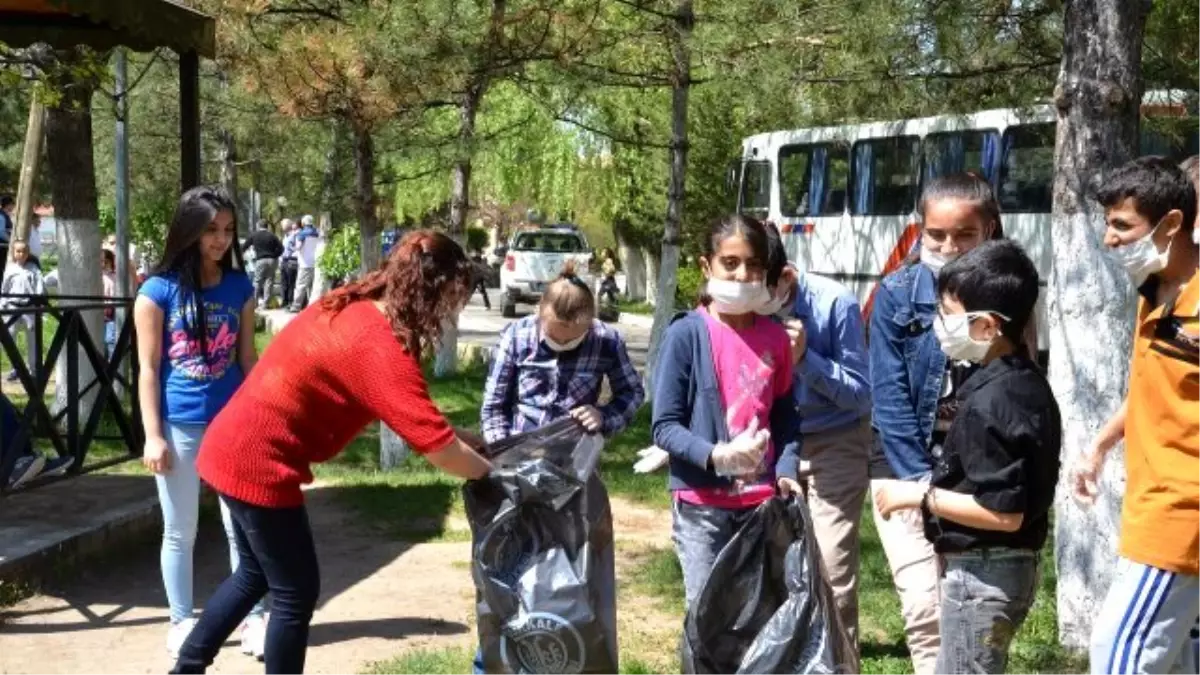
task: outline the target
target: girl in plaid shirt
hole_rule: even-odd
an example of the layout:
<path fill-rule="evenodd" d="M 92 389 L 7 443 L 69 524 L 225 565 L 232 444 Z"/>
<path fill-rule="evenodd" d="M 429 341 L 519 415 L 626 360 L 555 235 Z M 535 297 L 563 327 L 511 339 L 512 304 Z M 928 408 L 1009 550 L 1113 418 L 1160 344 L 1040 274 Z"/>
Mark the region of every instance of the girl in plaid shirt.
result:
<path fill-rule="evenodd" d="M 632 365 L 624 341 L 618 332 L 595 318 L 596 301 L 592 290 L 575 274 L 574 266 L 569 263 L 558 277 L 548 285 L 536 313 L 510 323 L 503 331 L 487 381 L 481 412 L 482 429 L 485 440 L 492 443 L 514 434 L 532 430 L 568 415 L 576 419 L 589 431 L 611 436 L 628 426 L 645 397 L 640 377 Z M 602 381 L 606 376 L 609 382 L 612 398 L 602 406 L 599 401 Z"/>

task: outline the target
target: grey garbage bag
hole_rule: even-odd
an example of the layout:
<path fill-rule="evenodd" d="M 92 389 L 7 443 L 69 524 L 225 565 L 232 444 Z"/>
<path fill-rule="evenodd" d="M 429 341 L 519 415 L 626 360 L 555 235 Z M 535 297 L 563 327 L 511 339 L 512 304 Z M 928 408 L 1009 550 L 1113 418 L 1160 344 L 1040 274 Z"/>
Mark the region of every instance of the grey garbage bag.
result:
<path fill-rule="evenodd" d="M 686 673 L 858 673 L 857 656 L 836 611 L 831 588 L 825 579 L 808 509 L 803 500 L 776 497 L 762 504 L 717 556 L 711 574 L 685 617 L 681 669 Z"/>
<path fill-rule="evenodd" d="M 618 671 L 615 576 L 612 519 L 607 493 L 595 470 L 603 444 L 601 436 L 588 434 L 570 418 L 490 446 L 487 453 L 495 467 L 489 476 L 464 486 L 465 506 L 473 537 L 473 575 L 477 590 L 478 638 L 486 673 L 614 673 Z"/>

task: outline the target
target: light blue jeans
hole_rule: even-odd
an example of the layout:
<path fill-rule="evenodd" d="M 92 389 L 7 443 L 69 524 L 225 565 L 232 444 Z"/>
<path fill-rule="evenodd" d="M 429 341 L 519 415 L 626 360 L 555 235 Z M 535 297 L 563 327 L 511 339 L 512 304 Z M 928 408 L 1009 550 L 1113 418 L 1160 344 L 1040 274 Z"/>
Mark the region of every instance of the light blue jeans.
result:
<path fill-rule="evenodd" d="M 170 609 L 170 622 L 174 624 L 193 616 L 193 554 L 198 524 L 200 495 L 200 480 L 194 463 L 207 425 L 195 424 L 174 424 L 164 421 L 164 431 L 170 454 L 170 469 L 166 474 L 155 477 L 164 525 L 160 560 L 164 585 Z M 224 503 L 220 501 L 220 509 L 224 530 L 227 537 L 231 570 L 237 571 L 239 559 L 230 515 Z M 251 610 L 250 616 L 263 614 L 264 608 L 262 601 Z"/>

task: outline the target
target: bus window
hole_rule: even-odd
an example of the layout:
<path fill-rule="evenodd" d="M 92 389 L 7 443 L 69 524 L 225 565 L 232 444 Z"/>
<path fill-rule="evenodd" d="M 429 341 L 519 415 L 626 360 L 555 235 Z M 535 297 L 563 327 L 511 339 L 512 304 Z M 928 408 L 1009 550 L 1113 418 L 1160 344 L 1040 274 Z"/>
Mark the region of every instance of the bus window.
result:
<path fill-rule="evenodd" d="M 1051 209 L 1054 166 L 1055 122 L 1013 126 L 1005 130 L 1003 137 L 1003 148 L 998 190 L 998 195 L 1002 211 L 1015 212 L 1049 213 Z"/>
<path fill-rule="evenodd" d="M 827 162 L 825 186 L 823 192 L 823 202 L 820 213 L 814 215 L 840 215 L 844 213 L 845 209 L 847 190 L 850 177 L 850 145 L 843 143 L 837 143 L 824 146 L 827 150 Z"/>
<path fill-rule="evenodd" d="M 810 205 L 811 164 L 813 145 L 789 145 L 781 148 L 779 152 L 778 164 L 781 207 L 781 212 L 784 217 L 801 217 L 809 214 Z"/>
<path fill-rule="evenodd" d="M 762 219 L 768 217 L 770 205 L 771 163 L 764 161 L 751 161 L 746 163 L 743 170 L 742 185 L 739 202 L 739 213 Z"/>
<path fill-rule="evenodd" d="M 999 163 L 1000 137 L 996 130 L 967 130 L 969 131 L 930 134 L 924 138 L 924 177 L 926 181 L 941 176 L 968 171 L 976 174 L 994 184 Z"/>
<path fill-rule="evenodd" d="M 786 217 L 825 216 L 840 215 L 844 212 L 849 170 L 849 146 L 843 142 L 809 145 L 794 145 L 781 148 L 779 156 L 779 180 L 781 195 L 782 215 Z"/>
<path fill-rule="evenodd" d="M 918 192 L 919 138 L 909 136 L 856 142 L 853 147 L 853 161 L 851 169 L 851 186 L 852 190 L 851 209 L 854 215 L 904 215 L 913 212 Z"/>

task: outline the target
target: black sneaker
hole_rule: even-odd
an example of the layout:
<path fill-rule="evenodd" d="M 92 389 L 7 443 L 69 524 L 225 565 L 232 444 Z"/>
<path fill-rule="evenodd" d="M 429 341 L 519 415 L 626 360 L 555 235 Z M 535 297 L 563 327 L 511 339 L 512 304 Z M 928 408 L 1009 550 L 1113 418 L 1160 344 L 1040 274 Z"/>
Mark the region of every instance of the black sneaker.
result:
<path fill-rule="evenodd" d="M 40 474 L 45 464 L 45 458 L 39 455 L 34 455 L 30 456 L 23 456 L 17 459 L 14 465 L 8 481 L 8 489 L 13 490 L 34 479 Z"/>
<path fill-rule="evenodd" d="M 54 477 L 66 475 L 68 471 L 73 465 L 74 461 L 74 457 L 66 456 L 68 457 L 59 457 L 52 459 L 46 461 L 40 475 Z"/>
<path fill-rule="evenodd" d="M 6 382 L 15 382 L 19 381 L 19 376 L 16 370 L 14 369 L 7 372 L 4 378 Z"/>

